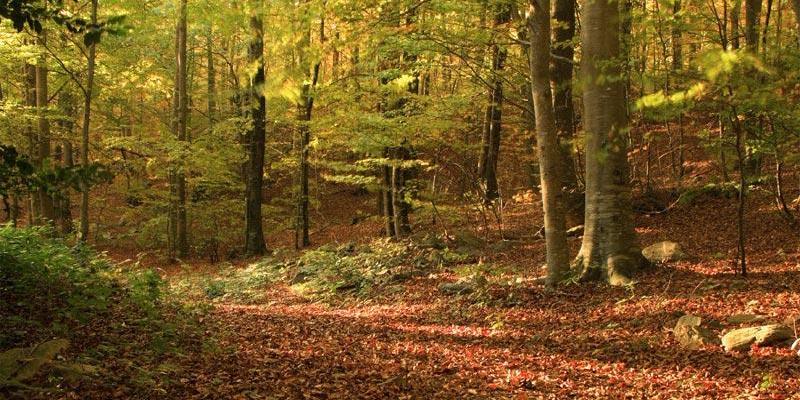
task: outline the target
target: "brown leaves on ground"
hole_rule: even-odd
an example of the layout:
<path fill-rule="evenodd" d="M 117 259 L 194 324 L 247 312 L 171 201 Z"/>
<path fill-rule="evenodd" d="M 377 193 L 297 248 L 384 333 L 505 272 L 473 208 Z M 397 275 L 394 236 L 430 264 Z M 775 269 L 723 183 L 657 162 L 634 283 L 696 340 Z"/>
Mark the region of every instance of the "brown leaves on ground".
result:
<path fill-rule="evenodd" d="M 440 283 L 457 279 L 450 271 L 413 280 L 370 300 L 343 299 L 332 304 L 315 303 L 296 296 L 286 285 L 269 287 L 264 304 L 246 305 L 229 302 L 217 304 L 203 329 L 220 339 L 215 351 L 190 353 L 182 370 L 164 373 L 174 384 L 152 398 L 227 399 L 496 399 L 632 398 L 637 399 L 707 398 L 795 399 L 800 390 L 800 359 L 788 348 L 754 348 L 748 353 L 728 354 L 712 344 L 693 351 L 680 348 L 670 330 L 683 312 L 697 315 L 714 325 L 717 335 L 739 326 L 728 322 L 729 316 L 744 313 L 763 315 L 770 321 L 781 321 L 800 311 L 799 238 L 769 206 L 769 199 L 754 199 L 749 206 L 748 221 L 751 274 L 746 280 L 734 276 L 730 260 L 735 249 L 734 205 L 730 199 L 710 199 L 660 215 L 636 217 L 643 246 L 662 240 L 678 240 L 692 259 L 659 267 L 639 275 L 637 285 L 627 289 L 587 284 L 567 286 L 551 292 L 533 282 L 544 259 L 543 242 L 533 237 L 530 223 L 540 219 L 533 204 L 515 204 L 505 210 L 505 235 L 514 240 L 501 252 L 488 245 L 480 259 L 503 268 L 514 265 L 526 275 L 515 291 L 514 307 L 476 302 L 468 296 L 445 296 L 436 289 Z M 331 226 L 325 234 L 346 239 L 348 226 Z M 575 251 L 581 240 L 574 237 L 570 242 Z M 497 232 L 487 235 L 497 241 Z M 358 227 L 360 232 L 376 228 Z"/>

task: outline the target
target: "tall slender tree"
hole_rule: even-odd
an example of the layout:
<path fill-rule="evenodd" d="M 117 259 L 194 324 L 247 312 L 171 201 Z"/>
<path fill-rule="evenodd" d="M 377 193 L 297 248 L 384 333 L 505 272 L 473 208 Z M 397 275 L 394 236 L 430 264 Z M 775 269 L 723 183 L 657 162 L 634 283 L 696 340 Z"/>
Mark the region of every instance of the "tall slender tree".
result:
<path fill-rule="evenodd" d="M 569 256 L 567 242 L 561 176 L 564 172 L 558 139 L 549 70 L 551 48 L 550 33 L 550 0 L 531 0 L 528 21 L 530 36 L 530 44 L 529 59 L 532 94 L 536 119 L 537 145 L 540 168 L 541 193 L 543 202 L 548 274 L 547 281 L 551 286 L 563 280 L 569 272 Z"/>
<path fill-rule="evenodd" d="M 504 69 L 508 55 L 508 50 L 499 37 L 494 37 L 490 45 L 491 51 L 491 66 L 489 80 L 489 100 L 486 111 L 482 137 L 482 153 L 479 162 L 479 173 L 484 192 L 484 201 L 492 202 L 500 197 L 497 173 L 502 133 L 502 112 L 504 97 L 503 79 L 500 75 Z M 502 28 L 511 20 L 511 6 L 509 2 L 502 0 L 493 6 L 494 10 L 493 29 L 498 30 Z"/>
<path fill-rule="evenodd" d="M 188 79 L 187 26 L 187 0 L 180 0 L 179 9 L 179 16 L 177 28 L 176 75 L 177 114 L 176 119 L 177 139 L 179 143 L 188 142 L 187 130 L 189 107 L 187 84 Z M 188 225 L 186 205 L 187 195 L 186 179 L 183 156 L 180 157 L 174 178 L 175 204 L 176 215 L 175 238 L 175 245 L 178 257 L 184 257 L 189 254 Z"/>
<path fill-rule="evenodd" d="M 94 82 L 96 55 L 96 43 L 89 44 L 87 59 L 87 72 L 86 83 L 81 87 L 84 97 L 83 121 L 81 135 L 80 162 L 83 167 L 88 167 L 89 163 L 89 154 L 91 111 Z M 89 202 L 90 188 L 87 182 L 81 182 L 81 191 L 79 239 L 83 241 L 87 241 L 89 234 Z M 98 12 L 98 0 L 92 0 L 91 5 L 91 20 L 93 24 L 97 24 Z"/>
<path fill-rule="evenodd" d="M 52 167 L 50 125 L 48 117 L 49 100 L 47 58 L 43 52 L 35 68 L 37 120 L 38 136 L 37 140 L 38 148 L 38 155 L 37 159 L 40 167 L 45 168 Z M 54 222 L 56 217 L 55 212 L 53 196 L 47 189 L 41 188 L 38 194 L 41 208 L 40 223 L 50 223 Z M 38 36 L 38 44 L 44 49 L 47 44 L 47 30 L 42 30 Z"/>
<path fill-rule="evenodd" d="M 554 56 L 551 61 L 550 77 L 553 89 L 555 126 L 559 139 L 559 162 L 561 166 L 561 183 L 565 189 L 564 198 L 566 212 L 569 218 L 575 222 L 583 220 L 583 197 L 578 184 L 577 173 L 572 154 L 575 125 L 575 115 L 572 86 L 573 75 L 574 43 L 576 16 L 576 0 L 555 0 L 553 7 L 553 17 L 556 24 L 552 27 L 553 33 L 553 39 L 552 52 Z"/>
<path fill-rule="evenodd" d="M 245 252 L 248 255 L 263 255 L 267 250 L 263 233 L 262 218 L 262 195 L 263 187 L 266 129 L 266 99 L 263 93 L 265 82 L 263 23 L 260 13 L 262 7 L 255 7 L 250 18 L 250 31 L 251 35 L 248 53 L 249 62 L 255 69 L 255 73 L 251 75 L 248 90 L 246 104 L 246 112 L 251 124 L 247 133 L 246 143 L 248 159 L 247 163 Z"/>
<path fill-rule="evenodd" d="M 298 109 L 299 157 L 299 181 L 295 239 L 295 247 L 299 249 L 310 245 L 309 222 L 309 148 L 311 136 L 310 124 L 314 105 L 314 93 L 320 73 L 320 61 L 315 61 L 311 67 L 308 53 L 312 42 L 312 30 L 309 26 L 306 30 L 301 49 L 301 67 L 305 75 L 302 87 L 300 101 L 297 105 Z M 325 21 L 323 16 L 320 22 L 318 39 L 322 44 L 325 40 Z"/>

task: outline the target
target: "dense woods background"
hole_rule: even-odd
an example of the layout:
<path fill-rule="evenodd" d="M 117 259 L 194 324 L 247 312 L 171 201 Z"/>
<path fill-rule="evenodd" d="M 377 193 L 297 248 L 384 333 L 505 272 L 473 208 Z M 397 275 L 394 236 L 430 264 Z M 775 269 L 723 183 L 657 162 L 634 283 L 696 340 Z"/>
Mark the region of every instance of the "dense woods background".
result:
<path fill-rule="evenodd" d="M 2 204 L 0 239 L 0 397 L 40 398 L 425 398 L 790 397 L 799 391 L 797 325 L 799 319 L 800 113 L 800 2 L 780 0 L 271 0 L 0 0 L 0 197 Z"/>

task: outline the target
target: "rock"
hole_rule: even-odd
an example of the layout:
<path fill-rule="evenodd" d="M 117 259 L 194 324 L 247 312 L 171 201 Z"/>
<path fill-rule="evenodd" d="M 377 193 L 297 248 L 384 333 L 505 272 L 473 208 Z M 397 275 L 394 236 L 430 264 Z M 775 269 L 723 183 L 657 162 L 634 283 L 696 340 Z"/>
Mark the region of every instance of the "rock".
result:
<path fill-rule="evenodd" d="M 474 292 L 474 288 L 469 283 L 465 282 L 457 282 L 453 283 L 449 282 L 445 282 L 438 286 L 439 291 L 447 295 L 468 294 Z"/>
<path fill-rule="evenodd" d="M 681 247 L 678 243 L 666 241 L 660 242 L 650 246 L 642 250 L 642 254 L 646 259 L 652 263 L 661 263 L 679 261 L 687 259 L 687 255 L 683 252 Z"/>
<path fill-rule="evenodd" d="M 767 346 L 776 344 L 787 341 L 794 338 L 794 331 L 790 328 L 784 325 L 776 325 L 778 324 L 738 329 L 729 332 L 722 337 L 722 343 L 726 351 L 745 351 L 749 350 L 752 344 Z"/>
<path fill-rule="evenodd" d="M 767 317 L 763 315 L 751 314 L 737 314 L 731 316 L 727 318 L 727 322 L 731 324 L 741 325 L 742 324 L 749 324 L 757 322 L 761 322 L 765 321 Z"/>
<path fill-rule="evenodd" d="M 682 347 L 693 350 L 709 344 L 714 344 L 718 343 L 717 337 L 708 329 L 702 326 L 702 317 L 687 314 L 679 318 L 673 330 L 674 337 L 680 343 Z"/>
<path fill-rule="evenodd" d="M 566 233 L 568 237 L 579 237 L 583 236 L 584 232 L 584 225 L 578 225 L 567 230 Z"/>

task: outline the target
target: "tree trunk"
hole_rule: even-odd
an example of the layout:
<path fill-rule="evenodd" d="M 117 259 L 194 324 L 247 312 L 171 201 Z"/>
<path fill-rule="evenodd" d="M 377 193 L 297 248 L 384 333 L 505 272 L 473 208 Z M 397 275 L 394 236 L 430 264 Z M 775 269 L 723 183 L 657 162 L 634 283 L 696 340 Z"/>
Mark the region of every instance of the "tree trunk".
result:
<path fill-rule="evenodd" d="M 479 164 L 480 175 L 484 192 L 484 199 L 488 204 L 499 198 L 499 190 L 497 176 L 497 167 L 501 142 L 502 126 L 503 84 L 501 76 L 508 53 L 506 48 L 495 41 L 491 44 L 492 58 L 491 75 L 489 81 L 491 86 L 489 92 L 489 103 L 487 107 L 482 143 L 482 154 Z M 511 12 L 508 5 L 499 5 L 494 18 L 493 28 L 497 29 L 510 21 Z"/>
<path fill-rule="evenodd" d="M 307 49 L 301 49 L 302 59 L 300 63 L 308 74 L 303 85 L 301 102 L 298 106 L 299 132 L 299 192 L 297 208 L 297 219 L 295 237 L 295 248 L 300 249 L 310 245 L 309 222 L 309 164 L 308 160 L 311 131 L 310 126 L 314 103 L 313 91 L 316 86 L 319 77 L 320 63 L 316 62 L 313 67 L 308 67 Z M 324 19 L 320 22 L 319 40 L 324 43 L 325 37 L 324 31 L 325 27 Z M 304 47 L 311 47 L 311 28 L 306 33 Z"/>
<path fill-rule="evenodd" d="M 800 46 L 800 0 L 792 0 L 791 3 L 793 11 L 795 16 L 795 20 L 797 40 L 798 45 Z"/>
<path fill-rule="evenodd" d="M 537 143 L 540 168 L 541 194 L 543 203 L 548 275 L 547 282 L 552 286 L 564 280 L 569 271 L 569 256 L 567 243 L 561 175 L 564 171 L 558 138 L 550 81 L 549 65 L 551 48 L 550 41 L 550 0 L 532 0 L 529 16 L 529 29 L 531 33 L 529 58 L 533 100 L 536 119 Z"/>
<path fill-rule="evenodd" d="M 89 165 L 89 139 L 91 115 L 91 107 L 94 83 L 94 79 L 96 58 L 96 43 L 89 45 L 87 63 L 87 73 L 86 84 L 84 94 L 84 101 L 83 120 L 81 136 L 80 161 L 82 166 L 85 168 Z M 89 202 L 90 188 L 87 182 L 81 182 L 81 201 L 79 215 L 80 222 L 79 233 L 79 239 L 84 242 L 88 240 L 89 232 Z M 91 7 L 91 19 L 92 23 L 97 23 L 98 0 L 92 0 Z"/>
<path fill-rule="evenodd" d="M 31 64 L 26 63 L 24 68 L 25 76 L 25 104 L 31 110 L 36 109 L 37 100 L 36 89 L 36 66 Z M 41 213 L 41 202 L 38 193 L 29 193 L 29 201 L 28 224 L 31 225 L 40 219 Z M 32 161 L 38 159 L 38 137 L 37 130 L 30 121 L 26 127 L 29 144 L 28 153 Z"/>
<path fill-rule="evenodd" d="M 574 49 L 573 41 L 575 34 L 575 0 L 556 0 L 554 6 L 554 13 L 553 18 L 558 22 L 553 28 L 553 35 L 554 45 L 550 46 L 552 52 L 556 57 L 552 58 L 550 66 L 550 78 L 553 86 L 555 128 L 559 139 L 559 153 L 561 169 L 561 183 L 565 189 L 563 198 L 566 202 L 565 209 L 567 215 L 577 226 L 584 218 L 583 195 L 578 184 L 577 174 L 572 154 L 575 125 L 574 117 L 575 113 L 572 95 L 572 89 Z"/>
<path fill-rule="evenodd" d="M 681 0 L 675 0 L 673 7 L 673 25 L 671 33 L 672 55 L 672 67 L 673 71 L 681 71 L 683 62 L 682 49 L 682 30 L 680 25 L 682 20 L 681 15 L 681 6 L 682 8 Z"/>
<path fill-rule="evenodd" d="M 209 127 L 209 131 L 212 132 L 216 123 L 217 105 L 216 72 L 213 50 L 213 26 L 209 22 L 208 31 L 206 37 L 206 51 L 207 73 L 207 89 L 208 93 L 207 100 L 207 110 Z"/>
<path fill-rule="evenodd" d="M 584 84 L 584 125 L 586 133 L 586 208 L 585 228 L 582 246 L 575 263 L 576 271 L 582 280 L 604 280 L 614 285 L 627 284 L 633 273 L 645 264 L 637 240 L 633 225 L 626 136 L 627 116 L 624 80 L 607 78 L 617 77 L 622 73 L 618 59 L 621 53 L 619 22 L 620 12 L 616 0 L 598 0 L 585 3 L 583 14 L 582 38 L 583 50 L 581 70 Z"/>
<path fill-rule="evenodd" d="M 36 101 L 38 120 L 38 154 L 37 159 L 41 168 L 52 167 L 51 152 L 51 144 L 49 120 L 47 116 L 47 111 L 49 104 L 48 77 L 48 70 L 46 62 L 46 57 L 42 56 L 36 68 Z M 53 198 L 47 189 L 43 188 L 39 190 L 39 195 L 41 207 L 40 224 L 52 224 L 56 218 Z M 47 35 L 46 31 L 42 31 L 39 36 L 39 45 L 46 46 Z"/>
<path fill-rule="evenodd" d="M 745 19 L 746 17 L 745 33 L 746 47 L 754 54 L 758 54 L 759 38 L 760 16 L 762 7 L 762 0 L 745 0 Z"/>
<path fill-rule="evenodd" d="M 262 204 L 266 131 L 266 99 L 263 92 L 265 80 L 263 29 L 263 21 L 256 10 L 254 15 L 250 17 L 251 39 L 248 52 L 250 62 L 258 65 L 255 75 L 250 78 L 249 88 L 246 110 L 251 120 L 252 125 L 247 135 L 248 159 L 246 194 L 246 229 L 245 254 L 252 256 L 265 254 L 267 250 L 263 233 L 262 218 Z"/>
<path fill-rule="evenodd" d="M 187 0 L 181 0 L 179 14 L 179 19 L 177 31 L 177 68 L 176 79 L 178 107 L 177 122 L 177 138 L 179 142 L 187 142 L 188 104 L 188 95 L 187 35 Z M 186 205 L 187 190 L 185 172 L 182 157 L 175 174 L 176 216 L 176 248 L 178 257 L 185 257 L 189 255 L 188 227 Z"/>
<path fill-rule="evenodd" d="M 733 5 L 731 11 L 731 43 L 733 49 L 740 49 L 740 41 L 741 29 L 740 20 L 742 4 L 742 0 L 734 0 Z"/>
<path fill-rule="evenodd" d="M 387 164 L 381 167 L 382 172 L 383 184 L 381 191 L 383 210 L 382 210 L 384 221 L 384 229 L 387 237 L 395 237 L 395 213 L 393 201 L 392 167 L 388 163 L 391 162 L 391 154 L 389 148 L 384 148 L 384 159 L 387 160 Z"/>

